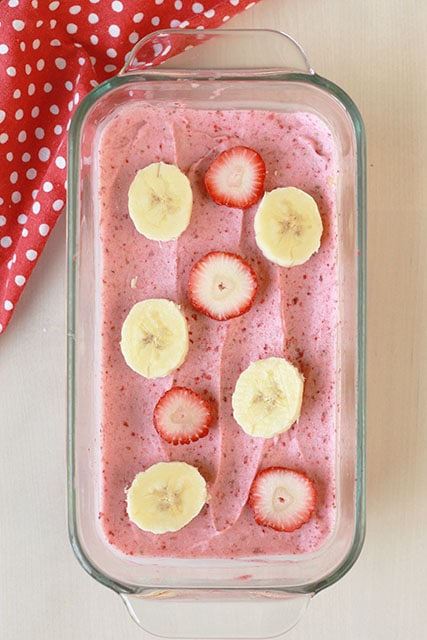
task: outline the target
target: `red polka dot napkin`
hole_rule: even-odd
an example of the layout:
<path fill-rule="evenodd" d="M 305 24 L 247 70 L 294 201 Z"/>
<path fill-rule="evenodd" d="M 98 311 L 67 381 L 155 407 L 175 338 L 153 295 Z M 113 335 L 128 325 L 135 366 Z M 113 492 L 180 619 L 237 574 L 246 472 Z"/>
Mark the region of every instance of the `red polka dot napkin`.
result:
<path fill-rule="evenodd" d="M 257 3 L 251 0 L 62 0 L 0 0 L 0 310 L 0 333 L 4 331 L 26 283 L 65 204 L 67 133 L 72 115 L 80 100 L 98 83 L 117 73 L 123 65 L 126 54 L 140 38 L 157 29 L 172 28 L 216 28 L 241 11 Z"/>

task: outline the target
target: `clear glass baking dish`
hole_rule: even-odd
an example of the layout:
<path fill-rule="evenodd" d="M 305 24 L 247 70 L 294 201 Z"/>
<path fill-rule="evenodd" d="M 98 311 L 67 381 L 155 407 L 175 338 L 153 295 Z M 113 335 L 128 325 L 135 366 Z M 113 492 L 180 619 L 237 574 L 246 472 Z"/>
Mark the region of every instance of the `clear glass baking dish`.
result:
<path fill-rule="evenodd" d="M 130 54 L 121 73 L 94 89 L 82 102 L 71 123 L 69 139 L 68 214 L 68 510 L 71 545 L 82 566 L 92 577 L 121 595 L 135 620 L 149 633 L 164 637 L 199 638 L 265 638 L 281 635 L 295 623 L 312 596 L 341 578 L 355 562 L 363 545 L 365 526 L 365 143 L 362 118 L 353 102 L 340 88 L 314 73 L 301 47 L 287 34 L 266 30 L 173 30 L 156 32 L 140 41 Z M 100 422 L 99 417 L 100 299 L 99 235 L 97 201 L 97 146 L 101 129 L 122 106 L 134 103 L 169 104 L 171 100 L 198 110 L 247 108 L 289 112 L 302 111 L 316 114 L 327 124 L 334 138 L 339 168 L 336 196 L 338 235 L 339 325 L 337 329 L 335 470 L 336 476 L 336 518 L 334 528 L 324 544 L 312 553 L 231 559 L 205 558 L 192 559 L 138 558 L 115 553 L 102 534 L 98 525 L 99 493 Z"/>

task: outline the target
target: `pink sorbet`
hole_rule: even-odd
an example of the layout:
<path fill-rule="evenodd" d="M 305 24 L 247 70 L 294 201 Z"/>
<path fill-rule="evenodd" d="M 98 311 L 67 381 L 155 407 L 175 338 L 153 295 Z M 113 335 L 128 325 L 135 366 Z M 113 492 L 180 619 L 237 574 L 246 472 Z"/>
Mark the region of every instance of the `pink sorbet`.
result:
<path fill-rule="evenodd" d="M 335 202 L 337 167 L 333 136 L 323 121 L 309 113 L 290 113 L 255 110 L 193 110 L 182 107 L 152 107 L 140 103 L 118 107 L 103 129 L 98 148 L 99 231 L 102 279 L 101 435 L 100 525 L 107 542 L 125 555 L 156 557 L 208 557 L 233 558 L 241 556 L 303 554 L 317 550 L 330 536 L 335 523 L 336 381 L 338 306 L 337 227 Z M 267 168 L 265 190 L 292 185 L 309 193 L 317 201 L 323 224 L 321 247 L 303 266 L 281 268 L 265 259 L 255 243 L 253 224 L 257 204 L 245 211 L 216 205 L 205 191 L 204 174 L 219 152 L 239 144 L 251 147 L 263 157 Z M 238 375 L 254 360 L 272 356 L 286 357 L 304 374 L 305 384 L 301 416 L 289 431 L 270 439 L 248 437 L 232 417 L 231 397 Z M 136 474 L 158 461 L 181 460 L 196 466 L 207 481 L 210 499 L 197 517 L 176 533 L 152 534 L 141 530 L 126 516 L 126 491 Z M 132 371 L 125 363 L 119 344 L 122 324 L 131 307 L 139 300 L 161 296 L 179 303 L 188 321 L 191 348 L 182 367 L 166 377 L 148 380 Z M 162 243 L 147 239 L 137 232 L 127 210 L 128 189 L 138 170 L 155 161 L 175 164 L 189 177 L 195 200 L 189 227 L 178 239 Z M 259 290 L 252 308 L 241 316 L 220 323 L 197 312 L 188 301 L 187 284 L 190 269 L 199 258 L 215 249 L 239 254 L 255 269 Z M 249 489 L 257 471 L 275 464 L 303 472 L 315 482 L 318 502 L 311 520 L 290 534 L 258 525 L 248 504 Z M 208 400 L 215 410 L 209 436 L 187 445 L 171 445 L 162 440 L 153 426 L 153 410 L 160 396 L 173 385 L 188 386 Z"/>

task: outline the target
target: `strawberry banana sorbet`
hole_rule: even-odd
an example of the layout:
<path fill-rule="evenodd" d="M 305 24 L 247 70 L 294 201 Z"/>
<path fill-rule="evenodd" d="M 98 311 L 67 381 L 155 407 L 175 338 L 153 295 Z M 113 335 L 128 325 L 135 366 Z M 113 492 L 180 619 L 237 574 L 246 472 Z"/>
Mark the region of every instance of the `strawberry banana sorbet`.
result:
<path fill-rule="evenodd" d="M 140 103 L 119 107 L 104 127 L 98 141 L 99 242 L 101 279 L 101 437 L 99 519 L 102 535 L 115 550 L 129 556 L 230 558 L 259 555 L 307 554 L 316 550 L 331 536 L 335 521 L 336 382 L 338 298 L 336 182 L 338 173 L 333 136 L 324 122 L 312 114 L 242 110 L 193 110 L 182 107 L 152 107 Z"/>

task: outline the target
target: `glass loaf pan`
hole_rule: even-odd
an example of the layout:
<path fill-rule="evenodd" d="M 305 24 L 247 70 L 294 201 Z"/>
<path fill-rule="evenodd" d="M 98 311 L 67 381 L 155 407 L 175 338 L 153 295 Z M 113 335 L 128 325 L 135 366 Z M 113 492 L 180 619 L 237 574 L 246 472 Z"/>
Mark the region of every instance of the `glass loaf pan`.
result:
<path fill-rule="evenodd" d="M 312 596 L 341 578 L 356 561 L 363 543 L 365 527 L 365 239 L 365 147 L 363 122 L 353 102 L 339 87 L 315 74 L 300 46 L 288 35 L 270 30 L 172 30 L 153 33 L 135 46 L 120 74 L 94 89 L 81 104 L 73 119 L 69 135 L 68 256 L 68 501 L 70 538 L 75 555 L 89 574 L 121 595 L 134 618 L 147 632 L 166 637 L 271 637 L 290 629 Z M 100 400 L 100 259 L 97 196 L 97 146 L 101 130 L 124 105 L 145 103 L 149 105 L 183 104 L 196 110 L 248 109 L 287 112 L 309 112 L 319 117 L 333 134 L 339 168 L 337 186 L 339 325 L 337 330 L 335 471 L 336 477 L 336 518 L 334 528 L 324 544 L 310 553 L 229 559 L 207 558 L 140 558 L 115 552 L 99 528 Z"/>

